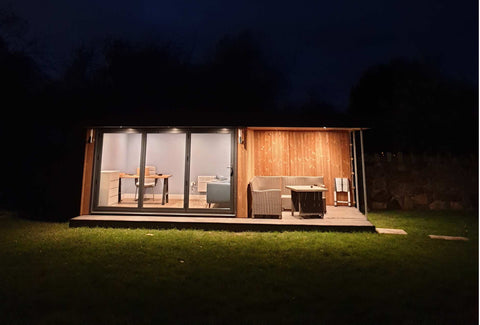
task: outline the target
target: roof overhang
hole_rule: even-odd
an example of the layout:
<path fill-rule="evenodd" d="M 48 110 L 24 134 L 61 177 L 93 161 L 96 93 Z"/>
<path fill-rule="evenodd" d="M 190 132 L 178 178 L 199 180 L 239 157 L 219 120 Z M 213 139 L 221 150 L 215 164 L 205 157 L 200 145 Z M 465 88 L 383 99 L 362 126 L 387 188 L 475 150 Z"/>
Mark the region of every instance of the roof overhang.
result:
<path fill-rule="evenodd" d="M 246 127 L 249 129 L 254 130 L 258 130 L 269 131 L 267 130 L 276 131 L 357 131 L 366 130 L 369 128 L 355 127 L 270 127 L 272 126 L 264 127 L 260 127 L 257 126 L 253 127 Z"/>
<path fill-rule="evenodd" d="M 224 129 L 246 128 L 250 130 L 275 131 L 357 131 L 366 130 L 370 128 L 358 127 L 306 127 L 302 126 L 298 127 L 288 126 L 280 126 L 276 127 L 270 126 L 229 126 L 221 125 L 213 126 L 215 125 L 195 126 L 163 126 L 159 125 L 155 126 L 154 125 L 148 126 L 119 126 L 91 126 L 86 128 L 91 129 L 122 129 L 126 131 L 130 130 L 143 129 L 196 129 L 200 128 L 202 129 L 206 128 L 211 129 L 219 129 L 226 128 Z"/>

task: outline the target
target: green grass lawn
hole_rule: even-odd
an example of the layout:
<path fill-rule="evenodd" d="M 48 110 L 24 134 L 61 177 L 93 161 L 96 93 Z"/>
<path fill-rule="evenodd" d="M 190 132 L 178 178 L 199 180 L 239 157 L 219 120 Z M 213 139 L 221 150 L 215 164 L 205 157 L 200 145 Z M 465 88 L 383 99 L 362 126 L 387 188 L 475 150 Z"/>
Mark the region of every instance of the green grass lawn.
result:
<path fill-rule="evenodd" d="M 13 324 L 258 324 L 478 324 L 478 216 L 455 212 L 391 212 L 369 214 L 369 219 L 379 228 L 401 228 L 409 232 L 406 236 L 369 233 L 336 233 L 306 232 L 238 233 L 184 230 L 108 229 L 69 228 L 67 223 L 33 222 L 12 217 L 5 213 L 0 218 L 0 324 Z M 465 242 L 428 239 L 428 234 L 466 236 L 471 240 Z"/>

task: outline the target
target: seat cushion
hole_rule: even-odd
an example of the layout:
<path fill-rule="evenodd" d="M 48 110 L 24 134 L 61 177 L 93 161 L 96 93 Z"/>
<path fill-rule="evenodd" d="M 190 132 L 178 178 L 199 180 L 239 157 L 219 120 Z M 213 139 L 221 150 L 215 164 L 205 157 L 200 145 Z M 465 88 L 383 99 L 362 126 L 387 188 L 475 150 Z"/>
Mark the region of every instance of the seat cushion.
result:
<path fill-rule="evenodd" d="M 207 203 L 226 203 L 230 202 L 230 182 L 226 181 L 220 181 L 216 182 L 208 182 L 207 185 Z"/>
<path fill-rule="evenodd" d="M 254 176 L 250 182 L 253 191 L 254 190 L 260 190 L 279 189 L 280 191 L 282 184 L 282 180 L 280 176 Z"/>

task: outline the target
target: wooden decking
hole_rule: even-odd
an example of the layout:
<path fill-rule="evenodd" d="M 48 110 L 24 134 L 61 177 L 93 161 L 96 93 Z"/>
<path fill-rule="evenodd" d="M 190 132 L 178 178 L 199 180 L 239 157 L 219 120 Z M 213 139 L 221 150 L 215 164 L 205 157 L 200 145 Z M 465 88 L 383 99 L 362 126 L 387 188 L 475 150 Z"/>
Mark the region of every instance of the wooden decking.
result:
<path fill-rule="evenodd" d="M 329 206 L 324 219 L 316 218 L 311 218 L 307 219 L 301 218 L 297 215 L 291 217 L 291 212 L 287 211 L 283 212 L 282 219 L 250 218 L 222 218 L 216 217 L 152 216 L 114 215 L 85 215 L 74 218 L 70 220 L 70 227 L 101 227 L 126 228 L 182 229 L 224 230 L 229 231 L 336 231 L 351 232 L 355 231 L 370 232 L 375 232 L 375 226 L 367 220 L 367 218 L 355 208 L 349 207 L 337 207 Z"/>

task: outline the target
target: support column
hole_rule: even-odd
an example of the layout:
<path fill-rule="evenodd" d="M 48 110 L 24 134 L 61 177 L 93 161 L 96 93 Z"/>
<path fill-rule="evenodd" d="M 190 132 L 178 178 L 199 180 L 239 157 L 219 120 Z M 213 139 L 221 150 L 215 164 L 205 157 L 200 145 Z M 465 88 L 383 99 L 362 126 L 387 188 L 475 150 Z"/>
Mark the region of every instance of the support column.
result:
<path fill-rule="evenodd" d="M 357 158 L 356 139 L 356 131 L 352 131 L 353 137 L 353 148 L 354 158 L 355 184 L 355 201 L 357 209 L 361 208 L 360 207 L 359 204 L 359 195 L 358 190 L 359 192 L 358 181 L 358 173 Z"/>
<path fill-rule="evenodd" d="M 80 215 L 86 215 L 90 214 L 91 206 L 91 200 L 93 172 L 94 152 L 94 148 L 95 144 L 94 141 L 95 133 L 93 129 L 87 130 L 85 146 L 84 161 L 83 170 L 82 187 L 81 198 L 80 211 Z"/>
<path fill-rule="evenodd" d="M 363 137 L 363 130 L 360 130 L 360 135 L 361 153 L 362 169 L 363 187 L 365 216 L 367 216 L 368 212 L 367 199 L 366 180 L 365 169 L 364 148 Z"/>

